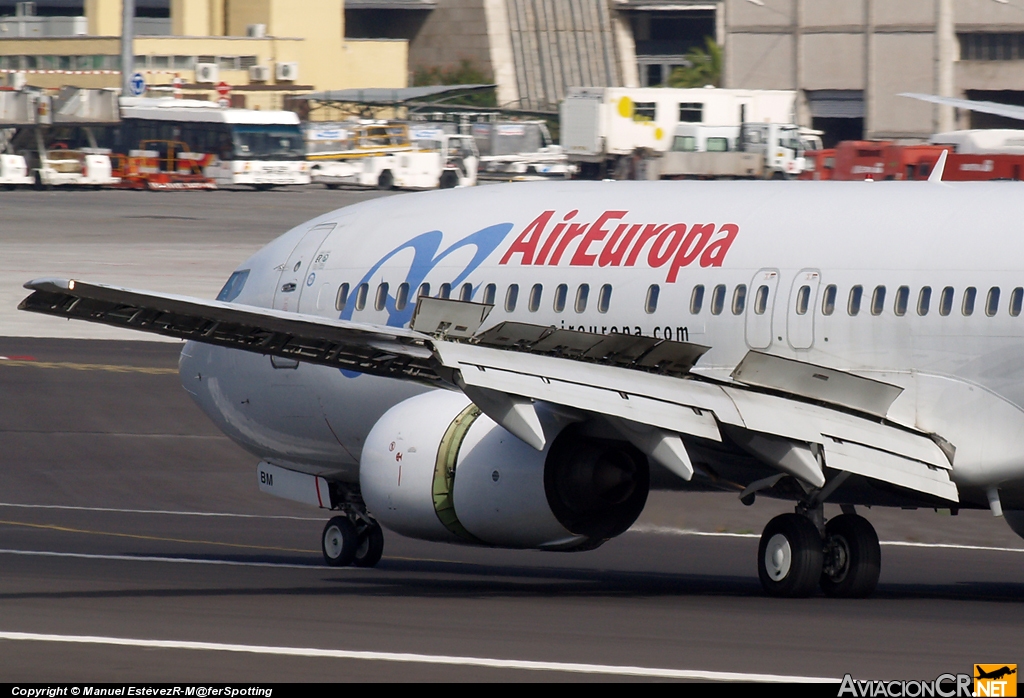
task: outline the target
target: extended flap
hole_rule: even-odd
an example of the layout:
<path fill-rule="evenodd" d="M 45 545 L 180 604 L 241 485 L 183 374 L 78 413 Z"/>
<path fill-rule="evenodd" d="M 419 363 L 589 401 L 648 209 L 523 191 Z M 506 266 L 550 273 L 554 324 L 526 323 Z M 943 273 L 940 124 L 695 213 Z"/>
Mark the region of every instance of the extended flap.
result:
<path fill-rule="evenodd" d="M 936 496 L 943 499 L 955 502 L 959 501 L 958 491 L 955 483 L 951 482 L 947 470 L 930 466 L 924 463 L 863 445 L 828 437 L 824 439 L 823 444 L 826 465 L 831 468 L 856 474 Z"/>

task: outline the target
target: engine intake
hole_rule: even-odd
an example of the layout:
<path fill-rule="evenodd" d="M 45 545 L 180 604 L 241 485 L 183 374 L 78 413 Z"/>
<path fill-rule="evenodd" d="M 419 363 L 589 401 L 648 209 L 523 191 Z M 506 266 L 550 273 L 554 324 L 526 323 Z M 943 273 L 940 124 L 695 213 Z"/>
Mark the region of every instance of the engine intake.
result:
<path fill-rule="evenodd" d="M 425 539 L 520 548 L 570 549 L 591 548 L 629 529 L 646 504 L 650 478 L 646 456 L 627 442 L 592 436 L 585 429 L 552 412 L 538 410 L 549 446 L 539 453 L 488 418 L 461 393 L 434 391 L 408 399 L 389 410 L 372 429 L 363 448 L 360 470 L 362 495 L 370 511 L 382 524 L 404 535 Z"/>

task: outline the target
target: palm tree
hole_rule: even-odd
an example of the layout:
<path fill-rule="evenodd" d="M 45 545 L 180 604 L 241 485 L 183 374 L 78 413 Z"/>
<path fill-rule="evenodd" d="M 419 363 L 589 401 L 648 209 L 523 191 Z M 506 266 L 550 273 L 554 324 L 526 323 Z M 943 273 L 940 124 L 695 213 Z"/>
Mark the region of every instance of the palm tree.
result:
<path fill-rule="evenodd" d="M 702 87 L 709 85 L 720 86 L 722 70 L 722 48 L 710 37 L 706 37 L 705 42 L 706 50 L 696 47 L 692 48 L 685 54 L 684 59 L 689 65 L 677 67 L 671 73 L 667 82 L 668 86 L 681 88 Z"/>

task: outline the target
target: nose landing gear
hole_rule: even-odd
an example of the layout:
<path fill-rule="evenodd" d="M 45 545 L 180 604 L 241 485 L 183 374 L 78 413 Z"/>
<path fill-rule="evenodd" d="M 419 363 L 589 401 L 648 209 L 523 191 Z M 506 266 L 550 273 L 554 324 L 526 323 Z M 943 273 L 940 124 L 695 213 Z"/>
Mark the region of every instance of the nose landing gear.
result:
<path fill-rule="evenodd" d="M 358 515 L 355 523 L 345 514 L 330 519 L 324 528 L 322 536 L 322 552 L 326 564 L 333 567 L 342 567 L 352 565 L 359 567 L 374 567 L 382 557 L 384 542 L 382 529 L 376 521 L 365 515 Z"/>

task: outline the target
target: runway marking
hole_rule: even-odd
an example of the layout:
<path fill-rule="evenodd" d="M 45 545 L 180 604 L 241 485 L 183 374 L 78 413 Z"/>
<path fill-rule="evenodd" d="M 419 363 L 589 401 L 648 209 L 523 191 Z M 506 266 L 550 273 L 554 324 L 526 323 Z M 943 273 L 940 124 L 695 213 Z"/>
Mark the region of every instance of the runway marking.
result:
<path fill-rule="evenodd" d="M 120 373 L 140 373 L 154 375 L 165 375 L 178 374 L 178 368 L 171 368 L 102 364 L 93 364 L 69 362 L 53 362 L 19 359 L 9 359 L 0 362 L 0 366 L 17 367 L 22 367 L 26 366 L 47 369 L 63 369 L 83 371 L 102 371 Z"/>
<path fill-rule="evenodd" d="M 314 550 L 244 544 L 215 541 L 186 539 L 125 533 L 72 528 L 53 524 L 44 524 L 4 520 L 0 520 L 0 525 L 6 525 L 51 530 L 62 532 L 77 533 L 153 541 L 198 544 L 256 550 L 302 553 L 307 554 L 319 552 Z"/>
<path fill-rule="evenodd" d="M 839 679 L 833 678 L 664 668 L 547 661 L 538 661 L 424 654 L 238 644 L 172 640 L 159 640 L 79 635 L 63 635 L 0 631 L 0 640 L 49 642 L 148 648 L 229 652 L 268 655 L 380 661 L 536 671 L 713 681 L 736 682 L 839 683 Z"/>
<path fill-rule="evenodd" d="M 751 533 L 707 532 L 670 527 L 643 524 L 629 528 L 629 532 L 684 536 L 711 537 L 746 538 L 760 539 L 760 534 Z M 1024 553 L 1024 548 L 1018 548 L 961 544 L 932 543 L 901 541 L 880 541 L 880 545 L 898 547 L 943 548 L 948 549 Z"/>
<path fill-rule="evenodd" d="M 0 549 L 0 554 L 28 556 L 124 561 L 161 562 L 183 564 L 191 564 L 233 566 L 302 569 L 325 571 L 329 569 L 320 563 L 301 564 L 295 563 L 280 563 L 245 561 L 155 556 L 74 553 L 51 551 L 40 551 L 9 549 Z M 353 567 L 331 569 L 349 571 L 367 571 L 371 568 Z"/>
<path fill-rule="evenodd" d="M 232 513 L 159 510 L 146 510 L 119 508 L 87 507 L 81 506 L 35 504 L 12 503 L 0 502 L 0 507 L 13 507 L 18 508 L 41 509 L 73 510 L 99 512 L 144 514 L 213 517 L 251 518 L 258 519 L 276 519 L 306 521 L 324 521 L 323 517 L 304 517 L 280 515 L 267 515 Z"/>

